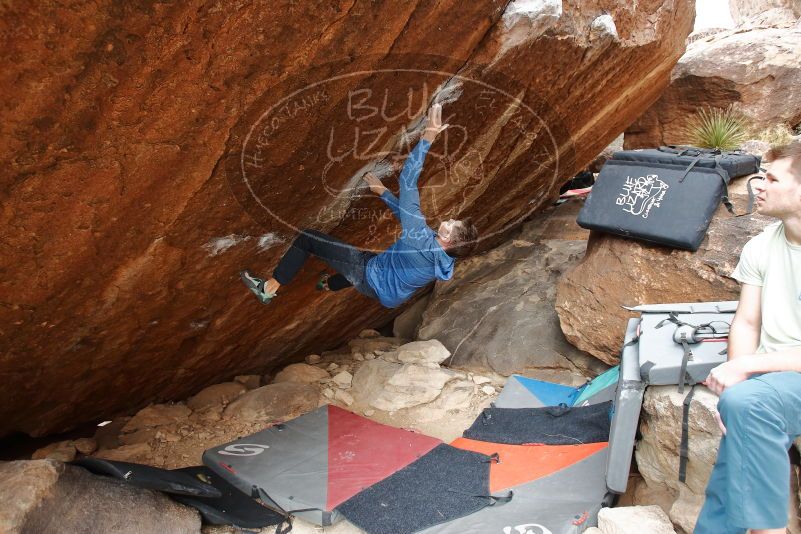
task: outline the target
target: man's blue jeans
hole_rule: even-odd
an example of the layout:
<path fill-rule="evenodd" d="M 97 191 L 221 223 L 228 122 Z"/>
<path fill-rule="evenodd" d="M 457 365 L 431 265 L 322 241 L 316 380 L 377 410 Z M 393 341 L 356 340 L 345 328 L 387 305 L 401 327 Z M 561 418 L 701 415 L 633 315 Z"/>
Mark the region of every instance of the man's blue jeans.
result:
<path fill-rule="evenodd" d="M 721 439 L 717 460 L 706 490 L 706 499 L 694 530 L 694 534 L 745 534 L 747 529 L 766 529 L 781 528 L 787 525 L 790 481 L 790 467 L 787 449 L 801 432 L 801 372 L 774 372 L 752 377 L 725 390 L 719 401 L 718 409 L 728 433 Z"/>

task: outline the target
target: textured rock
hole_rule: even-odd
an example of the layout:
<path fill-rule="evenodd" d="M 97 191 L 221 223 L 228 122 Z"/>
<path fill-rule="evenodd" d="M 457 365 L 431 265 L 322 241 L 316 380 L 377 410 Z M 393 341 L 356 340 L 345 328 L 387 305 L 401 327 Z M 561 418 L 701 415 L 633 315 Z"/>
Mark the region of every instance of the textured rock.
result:
<path fill-rule="evenodd" d="M 332 380 L 335 384 L 341 388 L 347 388 L 351 387 L 353 376 L 350 372 L 346 371 L 342 371 L 333 376 Z"/>
<path fill-rule="evenodd" d="M 269 422 L 279 419 L 288 418 L 300 415 L 312 410 L 317 406 L 319 396 L 316 388 L 309 385 L 290 382 L 266 385 L 246 393 L 228 405 L 224 412 L 224 417 L 233 417 L 247 421 L 260 421 Z"/>
<path fill-rule="evenodd" d="M 616 364 L 628 318 L 635 316 L 621 307 L 641 304 L 735 300 L 739 298 L 739 283 L 728 277 L 738 262 L 740 252 L 749 238 L 759 233 L 772 219 L 757 215 L 733 217 L 721 206 L 711 224 L 707 236 L 696 253 L 677 250 L 602 233 L 591 233 L 583 260 L 560 279 L 557 290 L 556 306 L 563 333 L 572 344 L 609 364 Z M 731 188 L 732 199 L 739 210 L 743 210 L 748 201 L 741 191 L 745 186 L 745 179 L 739 179 Z"/>
<path fill-rule="evenodd" d="M 691 116 L 706 106 L 724 108 L 731 105 L 746 116 L 752 131 L 758 132 L 778 124 L 783 124 L 793 127 L 801 123 L 801 95 L 797 90 L 801 80 L 801 27 L 757 28 L 748 31 L 737 29 L 718 33 L 711 37 L 691 43 L 672 73 L 671 83 L 656 103 L 625 131 L 625 148 L 639 148 L 673 144 L 688 144 L 685 129 Z"/>
<path fill-rule="evenodd" d="M 669 512 L 670 520 L 686 532 L 692 532 L 704 498 L 704 491 L 716 458 L 721 433 L 714 416 L 718 397 L 702 386 L 697 386 L 690 408 L 689 421 L 689 455 L 686 484 L 678 481 L 679 456 L 684 394 L 678 394 L 676 386 L 652 386 L 646 389 L 640 431 L 643 437 L 637 445 L 635 453 L 638 469 L 650 489 L 667 489 L 674 497 Z"/>
<path fill-rule="evenodd" d="M 227 404 L 249 389 L 240 382 L 226 382 L 206 387 L 194 396 L 189 398 L 186 403 L 187 407 L 194 411 L 207 408 L 217 404 Z"/>
<path fill-rule="evenodd" d="M 187 534 L 200 532 L 200 516 L 195 510 L 178 504 L 159 492 L 138 489 L 111 479 L 92 475 L 86 470 L 50 460 L 30 461 L 0 462 L 0 532 L 9 534 L 26 533 L 54 534 L 64 532 L 112 532 L 122 534 Z"/>
<path fill-rule="evenodd" d="M 137 463 L 141 463 L 151 454 L 151 447 L 145 442 L 138 442 L 140 443 L 128 444 L 115 448 L 102 450 L 94 454 L 95 457 L 111 460 Z M 155 436 L 155 432 L 153 432 L 153 439 Z"/>
<path fill-rule="evenodd" d="M 598 527 L 603 534 L 639 534 L 645 532 L 649 534 L 675 534 L 674 528 L 666 514 L 657 506 L 633 506 L 635 507 L 602 508 L 598 515 Z"/>
<path fill-rule="evenodd" d="M 149 406 L 139 411 L 122 429 L 123 433 L 132 433 L 144 429 L 148 429 L 176 423 L 186 418 L 191 414 L 191 410 L 186 406 L 182 404 L 158 404 Z"/>
<path fill-rule="evenodd" d="M 240 375 L 235 377 L 235 381 L 241 383 L 249 390 L 258 388 L 261 384 L 261 375 Z"/>
<path fill-rule="evenodd" d="M 75 459 L 77 450 L 76 449 L 74 441 L 69 440 L 53 443 L 34 452 L 31 457 L 32 460 L 49 459 L 64 462 L 70 462 Z"/>
<path fill-rule="evenodd" d="M 417 330 L 422 320 L 422 315 L 427 305 L 431 293 L 426 294 L 414 301 L 412 304 L 405 308 L 403 312 L 394 319 L 393 326 L 393 336 L 406 339 L 415 339 L 417 334 Z"/>
<path fill-rule="evenodd" d="M 370 406 L 377 409 L 390 412 L 431 402 L 439 396 L 445 384 L 458 376 L 451 371 L 408 364 L 399 364 L 377 359 L 364 363 L 354 375 L 353 386 L 350 392 L 358 403 L 365 407 Z"/>
<path fill-rule="evenodd" d="M 439 341 L 435 339 L 424 341 L 416 341 L 400 346 L 397 351 L 391 354 L 385 354 L 383 358 L 390 358 L 401 363 L 417 364 L 436 368 L 451 355 L 447 348 Z"/>
<path fill-rule="evenodd" d="M 560 184 L 579 170 L 653 102 L 666 85 L 694 21 L 690 0 L 646 0 L 633 9 L 630 2 L 549 3 L 554 9 L 540 17 L 530 2 L 477 1 L 426 3 L 416 1 L 266 2 L 237 4 L 145 3 L 102 0 L 89 3 L 2 3 L 4 66 L 0 86 L 14 101 L 0 108 L 0 160 L 7 163 L 0 185 L 0 302 L 0 383 L 15 383 L 0 396 L 0 435 L 19 430 L 39 436 L 154 401 L 180 399 L 239 370 L 262 373 L 299 355 L 336 346 L 366 327 L 387 323 L 396 313 L 349 290 L 329 294 L 313 289 L 321 264 L 313 261 L 271 306 L 261 306 L 237 279 L 243 266 L 268 273 L 298 228 L 313 226 L 362 246 L 380 248 L 391 242 L 398 228 L 379 199 L 351 194 L 361 168 L 402 147 L 401 129 L 412 128 L 436 89 L 451 125 L 450 142 L 437 141 L 422 179 L 422 206 L 432 220 L 472 214 L 489 245 L 494 234 L 552 201 Z"/>
<path fill-rule="evenodd" d="M 763 15 L 766 11 L 779 10 L 785 11 L 788 15 L 788 21 L 801 16 L 801 0 L 729 0 L 729 7 L 732 18 L 737 25 L 747 24 L 756 17 Z"/>
<path fill-rule="evenodd" d="M 75 449 L 81 454 L 88 455 L 92 453 L 97 450 L 98 444 L 96 440 L 92 438 L 82 438 L 75 440 L 74 445 Z"/>
<path fill-rule="evenodd" d="M 570 202 L 537 216 L 505 244 L 488 253 L 459 262 L 453 280 L 436 284 L 417 334 L 420 339 L 437 338 L 452 354 L 447 365 L 463 368 L 490 369 L 505 376 L 519 371 L 528 375 L 567 383 L 573 380 L 583 382 L 577 375 L 581 373 L 593 376 L 603 369 L 598 363 L 569 344 L 562 334 L 554 307 L 557 280 L 583 256 L 588 233 L 576 225 L 575 219 L 580 203 Z"/>
<path fill-rule="evenodd" d="M 324 370 L 308 364 L 302 363 L 296 363 L 288 366 L 278 373 L 272 383 L 292 382 L 308 384 L 319 382 L 321 380 L 329 378 L 329 374 Z"/>

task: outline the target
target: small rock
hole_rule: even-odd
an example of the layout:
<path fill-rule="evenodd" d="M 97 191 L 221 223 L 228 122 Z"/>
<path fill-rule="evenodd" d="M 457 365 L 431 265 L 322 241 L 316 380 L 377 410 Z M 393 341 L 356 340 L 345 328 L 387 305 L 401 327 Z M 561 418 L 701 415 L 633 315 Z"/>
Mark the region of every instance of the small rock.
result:
<path fill-rule="evenodd" d="M 343 403 L 349 406 L 353 404 L 354 400 L 352 396 L 345 390 L 339 389 L 334 394 L 334 399 Z"/>
<path fill-rule="evenodd" d="M 135 463 L 147 457 L 151 454 L 151 449 L 147 443 L 139 443 L 135 444 L 122 446 L 115 449 L 104 450 L 97 453 L 93 456 L 99 458 L 118 461 L 132 462 Z"/>
<path fill-rule="evenodd" d="M 306 363 L 310 364 L 314 364 L 319 363 L 322 359 L 320 355 L 314 354 L 310 354 L 312 355 L 308 355 L 305 359 Z"/>
<path fill-rule="evenodd" d="M 366 353 L 368 354 L 364 354 L 364 360 L 374 360 L 376 357 L 375 353 Z"/>
<path fill-rule="evenodd" d="M 268 385 L 249 391 L 230 403 L 224 412 L 224 417 L 229 418 L 233 417 L 243 421 L 257 422 L 272 421 L 281 418 L 294 417 L 312 410 L 317 407 L 319 394 L 317 388 L 311 385 L 289 382 L 282 382 Z"/>
<path fill-rule="evenodd" d="M 327 398 L 331 399 L 334 398 L 335 394 L 334 390 L 329 388 L 328 388 L 323 391 L 323 395 Z"/>
<path fill-rule="evenodd" d="M 353 375 L 347 371 L 342 371 L 333 377 L 333 382 L 337 384 L 341 388 L 348 388 L 352 386 Z"/>
<path fill-rule="evenodd" d="M 399 340 L 395 338 L 377 337 L 372 338 L 359 338 L 350 340 L 348 344 L 351 354 L 355 352 L 360 352 L 364 354 L 378 350 L 382 350 L 391 351 L 396 349 L 400 344 Z"/>
<path fill-rule="evenodd" d="M 211 406 L 219 404 L 227 404 L 248 390 L 246 386 L 239 382 L 227 382 L 213 385 L 205 388 L 195 395 L 189 398 L 186 403 L 187 407 L 193 410 L 202 410 Z"/>
<path fill-rule="evenodd" d="M 354 361 L 363 361 L 365 360 L 365 356 L 361 353 L 356 352 L 356 353 L 353 354 L 352 357 Z"/>
<path fill-rule="evenodd" d="M 36 451 L 32 455 L 33 460 L 49 459 L 64 462 L 70 462 L 74 460 L 76 456 L 76 449 L 72 440 L 53 443 Z"/>
<path fill-rule="evenodd" d="M 81 438 L 74 441 L 74 446 L 79 453 L 87 455 L 91 454 L 97 449 L 98 445 L 96 440 L 92 438 Z"/>
<path fill-rule="evenodd" d="M 139 411 L 121 430 L 125 433 L 131 433 L 141 429 L 150 428 L 175 423 L 184 419 L 191 414 L 191 410 L 186 406 L 182 404 L 158 404 L 151 405 Z"/>
<path fill-rule="evenodd" d="M 145 428 L 129 434 L 120 434 L 119 439 L 120 443 L 124 445 L 145 444 L 150 442 L 156 438 L 158 430 L 154 428 Z"/>
<path fill-rule="evenodd" d="M 314 366 L 304 363 L 296 363 L 287 366 L 277 374 L 273 382 L 273 384 L 290 382 L 304 384 L 312 384 L 329 377 L 328 373 L 324 370 Z"/>
<path fill-rule="evenodd" d="M 335 363 L 331 362 L 327 367 L 328 372 L 329 371 L 333 371 L 339 368 L 339 365 Z"/>
<path fill-rule="evenodd" d="M 486 384 L 492 381 L 491 380 L 491 379 L 487 377 L 478 375 L 475 375 L 471 377 L 471 378 L 474 383 L 478 385 Z"/>
<path fill-rule="evenodd" d="M 659 506 L 654 505 L 650 506 L 639 506 L 612 508 L 602 508 L 598 515 L 598 527 L 605 534 L 640 534 L 644 532 L 651 534 L 675 534 L 675 530 L 667 515 Z"/>
<path fill-rule="evenodd" d="M 432 364 L 437 366 L 450 356 L 450 352 L 442 343 L 435 339 L 432 340 L 411 342 L 401 346 L 397 349 L 397 353 L 396 357 L 398 362 L 413 364 Z"/>
<path fill-rule="evenodd" d="M 373 329 L 364 329 L 359 333 L 358 337 L 362 339 L 370 338 L 374 338 L 381 337 L 381 334 L 377 331 Z"/>
<path fill-rule="evenodd" d="M 481 391 L 486 394 L 489 395 L 493 395 L 497 392 L 496 391 L 494 387 L 490 385 L 486 385 L 481 387 Z"/>
<path fill-rule="evenodd" d="M 239 375 L 234 378 L 235 381 L 240 383 L 244 385 L 248 390 L 255 389 L 261 386 L 261 375 Z"/>
<path fill-rule="evenodd" d="M 145 490 L 104 477 L 93 475 L 84 469 L 50 460 L 0 462 L 0 529 L 3 533 L 40 532 L 113 532 L 117 534 L 164 533 L 200 533 L 201 523 L 196 511 L 176 503 L 162 493 Z"/>
<path fill-rule="evenodd" d="M 364 410 L 363 414 L 368 417 L 370 417 L 374 415 L 375 414 L 375 410 L 371 409 L 366 409 L 368 410 Z"/>

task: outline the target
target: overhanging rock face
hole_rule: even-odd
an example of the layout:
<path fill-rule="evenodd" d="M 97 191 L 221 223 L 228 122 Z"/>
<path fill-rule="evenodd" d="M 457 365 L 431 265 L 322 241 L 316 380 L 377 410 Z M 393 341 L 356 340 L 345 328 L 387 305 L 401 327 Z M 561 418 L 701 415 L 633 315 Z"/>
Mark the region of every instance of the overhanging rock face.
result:
<path fill-rule="evenodd" d="M 639 1 L 635 11 L 627 2 L 494 1 L 444 2 L 237 3 L 123 3 L 2 5 L 3 94 L 12 95 L 0 109 L 0 156 L 6 164 L 0 183 L 0 383 L 0 435 L 17 430 L 35 434 L 51 432 L 153 400 L 186 397 L 209 383 L 335 345 L 394 314 L 350 291 L 321 295 L 312 289 L 319 265 L 310 265 L 268 308 L 257 303 L 238 282 L 237 272 L 244 267 L 267 273 L 299 227 L 313 227 L 375 250 L 390 243 L 399 229 L 379 200 L 358 192 L 360 169 L 405 154 L 419 133 L 419 120 L 430 101 L 444 102 L 449 131 L 433 147 L 421 179 L 423 208 L 433 225 L 441 218 L 474 215 L 487 248 L 501 232 L 553 199 L 560 183 L 592 158 L 657 98 L 682 50 L 693 23 L 694 3 L 682 0 Z"/>

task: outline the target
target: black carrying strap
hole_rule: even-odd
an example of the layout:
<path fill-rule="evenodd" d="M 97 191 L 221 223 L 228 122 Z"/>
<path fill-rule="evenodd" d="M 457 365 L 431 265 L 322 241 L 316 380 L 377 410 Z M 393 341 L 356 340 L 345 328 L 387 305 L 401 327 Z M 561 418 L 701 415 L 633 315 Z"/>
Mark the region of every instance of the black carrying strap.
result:
<path fill-rule="evenodd" d="M 706 156 L 714 156 L 715 165 L 714 169 L 721 178 L 723 191 L 720 199 L 726 208 L 732 215 L 736 215 L 734 211 L 734 207 L 729 198 L 728 188 L 729 176 L 725 169 L 721 166 L 720 162 L 723 156 L 723 152 L 718 149 L 701 149 L 693 147 L 678 147 L 674 145 L 660 147 L 658 150 L 682 156 L 692 153 L 696 155 L 678 180 L 681 184 L 699 161 Z M 752 210 L 749 205 L 749 212 Z"/>
<path fill-rule="evenodd" d="M 689 415 L 691 402 L 695 389 L 695 385 L 693 385 L 683 401 L 682 430 L 680 447 L 679 474 L 679 481 L 683 483 L 686 482 L 686 473 L 689 456 L 689 448 L 688 444 L 689 438 Z"/>
<path fill-rule="evenodd" d="M 754 180 L 761 180 L 765 178 L 762 175 L 752 176 L 752 177 L 748 179 L 747 184 L 747 188 L 749 200 L 748 203 L 747 212 L 739 216 L 751 214 L 754 210 L 755 198 L 754 192 L 751 183 Z"/>

